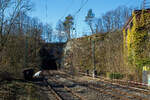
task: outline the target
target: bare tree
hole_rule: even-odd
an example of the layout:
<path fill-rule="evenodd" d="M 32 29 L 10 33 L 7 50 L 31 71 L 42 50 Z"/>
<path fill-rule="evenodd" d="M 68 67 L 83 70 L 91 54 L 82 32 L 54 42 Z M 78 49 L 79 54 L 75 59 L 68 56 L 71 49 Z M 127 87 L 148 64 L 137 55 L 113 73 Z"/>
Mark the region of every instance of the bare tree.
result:
<path fill-rule="evenodd" d="M 72 15 L 68 15 L 65 19 L 64 23 L 63 21 L 64 29 L 64 30 L 67 34 L 67 40 L 70 40 L 71 38 L 71 31 L 73 28 L 74 21 L 73 23 L 73 21 L 74 19 Z"/>
<path fill-rule="evenodd" d="M 102 21 L 101 17 L 100 19 L 99 17 L 96 21 L 95 25 L 96 29 L 96 33 L 103 33 L 104 31 L 104 27 Z"/>
<path fill-rule="evenodd" d="M 17 23 L 14 23 L 17 18 L 19 17 L 21 11 L 22 12 L 26 12 L 31 9 L 29 4 L 28 1 L 29 0 L 0 0 L 0 50 L 1 52 L 8 39 L 8 37 L 12 29 L 12 26 L 15 24 Z M 11 7 L 11 11 L 10 9 Z"/>
<path fill-rule="evenodd" d="M 113 31 L 121 29 L 125 23 L 128 19 L 131 14 L 130 9 L 125 6 L 120 6 L 122 7 L 119 7 L 114 10 L 107 12 L 100 18 L 102 22 L 102 24 L 100 26 L 102 25 L 105 32 Z"/>
<path fill-rule="evenodd" d="M 66 37 L 66 35 L 64 31 L 64 29 L 63 22 L 59 20 L 56 27 L 57 32 L 57 36 L 60 43 L 61 42 L 65 41 Z"/>
<path fill-rule="evenodd" d="M 95 33 L 93 26 L 93 22 L 95 17 L 95 15 L 92 10 L 93 9 L 89 9 L 89 10 L 86 17 L 85 16 L 85 21 L 89 26 L 91 30 L 92 34 Z"/>
<path fill-rule="evenodd" d="M 46 24 L 47 32 L 48 42 L 52 41 L 53 33 L 53 29 L 51 25 L 50 24 Z"/>

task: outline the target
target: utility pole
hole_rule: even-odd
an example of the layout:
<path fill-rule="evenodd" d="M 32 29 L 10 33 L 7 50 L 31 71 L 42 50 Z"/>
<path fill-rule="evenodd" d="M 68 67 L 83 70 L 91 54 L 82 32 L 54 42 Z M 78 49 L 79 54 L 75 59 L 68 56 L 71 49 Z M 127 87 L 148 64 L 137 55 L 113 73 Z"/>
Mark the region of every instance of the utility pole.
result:
<path fill-rule="evenodd" d="M 143 0 L 143 9 L 149 9 L 150 7 L 150 0 Z"/>
<path fill-rule="evenodd" d="M 25 46 L 25 60 L 24 67 L 27 67 L 27 63 L 28 55 L 28 37 L 26 35 Z"/>
<path fill-rule="evenodd" d="M 26 23 L 28 31 L 26 32 L 25 39 L 25 58 L 24 67 L 25 69 L 28 65 L 28 38 L 31 28 L 30 30 L 29 19 L 27 25 Z"/>
<path fill-rule="evenodd" d="M 47 4 L 47 0 L 45 0 L 45 9 L 46 13 L 45 16 L 46 28 L 46 32 L 44 34 L 45 36 L 44 37 L 46 42 L 49 42 L 49 37 L 47 36 L 48 34 L 48 29 L 47 16 L 47 7 L 48 9 Z M 47 39 L 47 37 L 48 37 L 48 38 Z"/>
<path fill-rule="evenodd" d="M 27 36 L 26 34 L 25 45 L 25 54 L 24 58 L 25 56 L 24 61 L 24 68 L 28 67 L 27 66 L 27 62 L 28 48 L 28 43 Z M 20 33 L 18 34 L 21 34 L 21 26 L 22 28 L 21 23 L 22 25 L 21 20 L 21 9 L 20 11 L 21 7 L 21 2 L 20 4 L 21 0 L 17 0 L 16 6 L 18 2 L 19 6 L 18 8 L 19 10 L 19 31 Z M 27 23 L 27 25 L 28 25 L 28 24 Z"/>
<path fill-rule="evenodd" d="M 19 5 L 18 7 L 19 11 L 18 9 L 19 13 L 19 34 L 22 34 L 22 24 L 21 26 L 22 22 L 21 19 L 22 13 L 20 9 L 21 9 L 21 3 L 20 2 L 22 1 L 19 0 L 17 1 Z"/>
<path fill-rule="evenodd" d="M 143 0 L 143 9 L 145 9 L 146 0 Z"/>
<path fill-rule="evenodd" d="M 92 40 L 92 56 L 93 68 L 93 77 L 94 79 L 96 75 L 96 71 L 95 60 L 95 40 Z"/>

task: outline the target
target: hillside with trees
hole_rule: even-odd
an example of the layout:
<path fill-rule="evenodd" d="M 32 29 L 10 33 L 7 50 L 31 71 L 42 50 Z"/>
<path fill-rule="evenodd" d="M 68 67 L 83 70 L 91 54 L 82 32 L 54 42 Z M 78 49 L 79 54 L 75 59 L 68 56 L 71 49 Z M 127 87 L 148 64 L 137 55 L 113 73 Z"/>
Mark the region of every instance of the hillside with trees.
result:
<path fill-rule="evenodd" d="M 141 78 L 142 76 L 137 67 L 133 64 L 128 64 L 129 62 L 125 59 L 127 49 L 124 48 L 125 43 L 123 35 L 123 27 L 131 14 L 127 7 L 120 7 L 112 11 L 106 12 L 102 17 L 95 21 L 95 15 L 92 10 L 92 9 L 89 10 L 86 17 L 85 16 L 85 21 L 89 27 L 91 31 L 92 35 L 91 36 L 87 36 L 80 38 L 70 40 L 67 44 L 65 49 L 64 56 L 65 54 L 63 65 L 67 68 L 71 70 L 76 69 L 79 71 L 87 72 L 85 71 L 89 70 L 92 75 L 94 68 L 95 65 L 95 70 L 97 71 L 98 75 L 103 75 L 101 76 L 109 77 L 110 74 L 120 74 L 121 78 L 123 78 L 126 80 L 131 80 L 140 81 L 141 83 Z M 141 49 L 145 51 L 145 52 L 149 49 L 144 49 L 143 47 L 139 47 L 139 49 Z M 144 66 L 140 66 L 141 68 Z M 142 69 L 139 70 L 142 71 Z M 94 59 L 93 57 L 94 54 Z"/>

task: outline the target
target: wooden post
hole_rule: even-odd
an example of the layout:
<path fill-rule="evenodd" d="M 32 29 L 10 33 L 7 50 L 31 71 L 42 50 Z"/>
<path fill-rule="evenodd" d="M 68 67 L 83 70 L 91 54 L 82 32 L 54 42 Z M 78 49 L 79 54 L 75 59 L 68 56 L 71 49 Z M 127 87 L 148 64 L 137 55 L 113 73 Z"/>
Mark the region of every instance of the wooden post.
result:
<path fill-rule="evenodd" d="M 95 78 L 96 67 L 95 66 L 95 42 L 96 41 L 92 40 L 92 56 L 93 68 L 93 78 Z"/>

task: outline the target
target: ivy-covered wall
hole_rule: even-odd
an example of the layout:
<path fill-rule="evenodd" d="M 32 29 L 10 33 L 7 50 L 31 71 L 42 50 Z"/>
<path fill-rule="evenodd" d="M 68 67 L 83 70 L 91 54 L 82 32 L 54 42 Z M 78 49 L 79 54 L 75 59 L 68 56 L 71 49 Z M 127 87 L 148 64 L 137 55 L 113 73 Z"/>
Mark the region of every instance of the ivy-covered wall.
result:
<path fill-rule="evenodd" d="M 124 52 L 125 58 L 126 63 L 136 67 L 137 68 L 142 69 L 142 67 L 146 65 L 150 65 L 149 48 L 150 48 L 149 45 L 149 40 L 150 36 L 149 38 L 150 24 L 150 10 L 141 10 L 137 11 L 134 11 L 132 14 L 132 19 L 131 19 L 123 30 L 124 42 Z"/>

